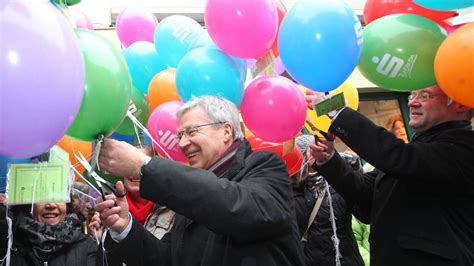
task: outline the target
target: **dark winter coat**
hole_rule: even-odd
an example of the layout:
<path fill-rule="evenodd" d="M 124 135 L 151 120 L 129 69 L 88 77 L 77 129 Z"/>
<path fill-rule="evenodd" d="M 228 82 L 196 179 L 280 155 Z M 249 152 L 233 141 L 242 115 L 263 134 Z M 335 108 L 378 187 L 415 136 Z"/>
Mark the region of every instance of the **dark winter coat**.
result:
<path fill-rule="evenodd" d="M 110 238 L 106 239 L 106 247 L 112 256 L 117 256 L 129 265 L 201 266 L 241 266 L 304 265 L 294 210 L 294 204 L 288 174 L 284 164 L 274 153 L 262 152 L 253 153 L 245 140 L 238 148 L 233 161 L 219 174 L 221 178 L 209 171 L 185 166 L 179 163 L 155 157 L 144 168 L 140 191 L 143 197 L 170 208 L 178 213 L 172 230 L 160 241 L 148 232 L 134 220 L 131 231 L 119 244 Z"/>
<path fill-rule="evenodd" d="M 410 144 L 405 144 L 383 128 L 377 126 L 356 111 L 346 108 L 337 117 L 330 128 L 349 147 L 378 170 L 365 174 L 354 172 L 337 154 L 325 164 L 316 168 L 359 214 L 358 218 L 371 223 L 370 247 L 371 253 L 371 266 L 410 265 L 473 265 L 474 261 L 474 134 L 468 121 L 454 121 L 443 123 L 415 136 Z"/>
<path fill-rule="evenodd" d="M 326 192 L 316 217 L 308 232 L 307 240 L 304 245 L 304 252 L 307 265 L 312 266 L 332 266 L 336 265 L 336 252 L 332 238 L 334 234 L 330 218 L 330 207 L 327 192 Z M 342 266 L 347 266 L 351 265 L 358 266 L 364 265 L 361 255 L 360 255 L 351 224 L 352 215 L 343 198 L 331 187 L 330 188 L 334 215 L 336 220 L 337 236 L 339 240 L 339 249 L 341 256 L 340 261 Z M 293 191 L 294 193 L 298 222 L 301 236 L 306 230 L 310 215 L 316 202 L 316 197 L 325 190 L 325 184 L 324 180 L 320 180 L 316 185 L 316 193 L 307 188 L 300 188 L 294 187 Z"/>

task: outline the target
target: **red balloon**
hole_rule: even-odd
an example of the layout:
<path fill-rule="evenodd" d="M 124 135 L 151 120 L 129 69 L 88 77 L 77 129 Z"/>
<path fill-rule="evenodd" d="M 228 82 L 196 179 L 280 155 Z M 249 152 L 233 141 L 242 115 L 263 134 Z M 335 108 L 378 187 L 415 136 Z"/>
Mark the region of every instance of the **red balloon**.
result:
<path fill-rule="evenodd" d="M 294 147 L 291 151 L 283 155 L 284 150 L 283 143 L 277 143 L 265 141 L 255 136 L 251 136 L 247 138 L 249 142 L 253 151 L 255 152 L 260 151 L 268 151 L 276 153 L 284 162 L 288 170 L 289 176 L 293 176 L 295 174 L 299 172 L 303 164 L 304 159 L 303 155 L 296 145 Z"/>
<path fill-rule="evenodd" d="M 381 17 L 393 14 L 401 13 L 408 14 L 413 14 L 422 16 L 430 19 L 438 23 L 444 20 L 452 17 L 456 15 L 456 11 L 440 11 L 432 10 L 428 9 L 416 4 L 411 0 L 367 0 L 364 9 L 363 14 L 366 25 L 375 20 Z"/>

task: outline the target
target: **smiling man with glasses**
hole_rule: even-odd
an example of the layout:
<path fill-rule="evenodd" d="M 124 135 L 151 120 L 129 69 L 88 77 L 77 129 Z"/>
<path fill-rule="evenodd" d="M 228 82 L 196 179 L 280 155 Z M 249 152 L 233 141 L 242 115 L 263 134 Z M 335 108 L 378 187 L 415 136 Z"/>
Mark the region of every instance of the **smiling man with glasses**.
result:
<path fill-rule="evenodd" d="M 119 259 L 129 265 L 200 265 L 207 266 L 278 265 L 304 265 L 289 179 L 285 164 L 275 153 L 265 152 L 257 152 L 253 153 L 241 130 L 237 109 L 234 104 L 220 97 L 206 96 L 192 100 L 181 107 L 177 114 L 180 124 L 178 133 L 179 145 L 190 166 L 157 157 L 150 158 L 126 143 L 113 140 L 106 140 L 101 149 L 99 163 L 101 168 L 115 175 L 141 177 L 140 192 L 142 197 L 169 208 L 177 213 L 172 230 L 161 240 L 156 239 L 129 215 L 126 200 L 109 195 L 105 201 L 98 199 L 96 210 L 100 212 L 101 222 L 111 230 L 105 240 L 105 247 L 109 255 Z M 122 190 L 122 185 L 117 183 L 118 190 Z"/>
<path fill-rule="evenodd" d="M 474 133 L 471 126 L 469 108 L 454 101 L 444 94 L 440 87 L 434 86 L 413 92 L 409 97 L 410 120 L 409 125 L 416 133 L 409 144 L 405 143 L 386 130 L 377 126 L 361 114 L 349 108 L 342 109 L 333 120 L 329 129 L 362 158 L 377 168 L 373 171 L 364 174 L 352 170 L 334 149 L 334 143 L 325 139 L 310 146 L 312 155 L 316 158 L 315 168 L 344 198 L 361 220 L 371 224 L 370 244 L 371 264 L 375 266 L 424 265 L 472 265 L 474 261 Z"/>

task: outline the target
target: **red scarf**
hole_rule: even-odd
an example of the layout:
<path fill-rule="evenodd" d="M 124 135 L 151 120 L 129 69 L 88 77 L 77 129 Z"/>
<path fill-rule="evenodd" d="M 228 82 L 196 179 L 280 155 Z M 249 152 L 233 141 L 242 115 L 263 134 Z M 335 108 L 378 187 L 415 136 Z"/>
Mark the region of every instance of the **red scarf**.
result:
<path fill-rule="evenodd" d="M 147 201 L 144 203 L 140 200 L 135 200 L 131 197 L 129 193 L 128 194 L 127 192 L 126 197 L 129 207 L 129 209 L 132 215 L 143 225 L 146 219 L 151 212 L 153 208 L 154 204 L 152 201 Z"/>

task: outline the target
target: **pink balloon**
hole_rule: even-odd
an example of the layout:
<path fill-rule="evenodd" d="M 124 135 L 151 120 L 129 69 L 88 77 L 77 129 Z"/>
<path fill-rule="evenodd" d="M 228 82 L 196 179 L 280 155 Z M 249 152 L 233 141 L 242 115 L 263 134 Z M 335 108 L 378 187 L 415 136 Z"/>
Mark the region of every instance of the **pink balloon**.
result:
<path fill-rule="evenodd" d="M 153 43 L 154 41 L 154 32 L 158 22 L 154 14 L 143 8 L 129 7 L 131 8 L 125 8 L 118 16 L 116 22 L 116 30 L 119 38 L 122 44 L 127 47 L 133 43 L 139 41 L 147 41 Z"/>
<path fill-rule="evenodd" d="M 165 151 L 174 161 L 186 162 L 186 158 L 181 151 L 178 144 L 177 133 L 179 129 L 179 121 L 176 115 L 177 111 L 184 103 L 177 101 L 171 101 L 162 104 L 151 113 L 147 124 L 147 128 L 154 140 L 159 143 L 159 147 L 153 142 L 154 149 L 162 156 L 166 157 Z"/>
<path fill-rule="evenodd" d="M 257 59 L 262 57 L 270 50 L 275 39 L 278 29 L 278 19 L 277 10 L 272 0 L 208 0 L 205 9 L 204 17 L 207 29 L 211 37 L 218 47 L 228 54 L 234 56 L 241 58 L 253 58 Z"/>
<path fill-rule="evenodd" d="M 295 84 L 287 78 L 274 75 L 257 78 L 249 84 L 245 91 L 241 107 L 242 116 L 245 124 L 254 135 L 264 140 L 274 142 L 281 142 L 289 140 L 297 135 L 304 125 L 306 114 L 306 104 L 305 97 Z"/>
<path fill-rule="evenodd" d="M 69 12 L 73 19 L 75 23 L 77 28 L 81 28 L 86 29 L 93 30 L 93 26 L 91 21 L 88 16 L 83 13 L 82 11 L 75 9 L 71 9 L 73 8 L 69 9 Z"/>

